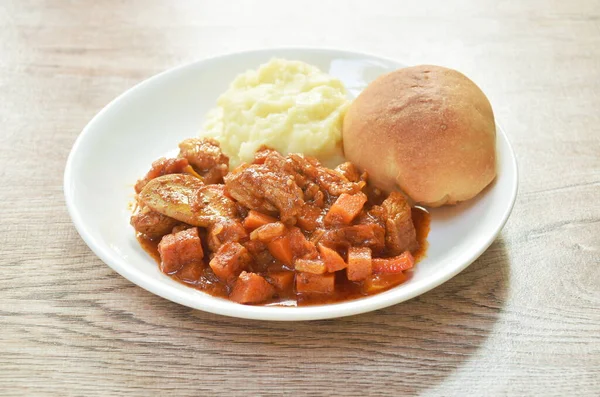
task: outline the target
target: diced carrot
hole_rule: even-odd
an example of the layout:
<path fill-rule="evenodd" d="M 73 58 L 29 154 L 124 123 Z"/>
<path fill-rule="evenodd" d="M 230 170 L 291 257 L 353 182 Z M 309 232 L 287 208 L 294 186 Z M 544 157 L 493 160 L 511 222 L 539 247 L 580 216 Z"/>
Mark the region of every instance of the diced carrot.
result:
<path fill-rule="evenodd" d="M 249 273 L 244 271 L 239 276 L 235 283 L 229 298 L 233 301 L 244 304 L 249 303 L 258 303 L 263 302 L 271 298 L 275 293 L 275 288 L 263 277 L 255 273 Z"/>
<path fill-rule="evenodd" d="M 193 262 L 197 262 L 202 260 L 204 254 L 200 238 L 199 239 L 198 229 L 194 227 L 172 234 L 168 234 L 163 237 L 157 247 L 161 260 L 160 268 L 164 273 L 169 274 L 173 273 L 179 270 L 186 264 Z"/>
<path fill-rule="evenodd" d="M 378 258 L 372 260 L 372 273 L 400 273 L 413 267 L 414 265 L 414 258 L 409 251 L 405 251 L 405 252 L 395 257 L 389 258 Z"/>
<path fill-rule="evenodd" d="M 280 271 L 278 272 L 269 272 L 268 276 L 270 283 L 278 290 L 283 291 L 289 289 L 293 282 L 294 278 L 294 272 L 288 271 Z"/>
<path fill-rule="evenodd" d="M 294 263 L 295 270 L 299 272 L 304 272 L 314 274 L 323 274 L 327 271 L 325 264 L 322 260 L 318 259 L 296 259 Z"/>
<path fill-rule="evenodd" d="M 345 193 L 341 194 L 330 208 L 324 219 L 325 224 L 350 224 L 355 217 L 360 213 L 364 205 L 367 201 L 367 197 L 363 192 L 358 192 L 351 195 Z"/>
<path fill-rule="evenodd" d="M 252 262 L 252 258 L 245 247 L 236 242 L 229 242 L 222 245 L 215 254 L 209 263 L 209 265 L 215 274 L 220 280 L 229 284 L 233 282 L 236 276 Z"/>
<path fill-rule="evenodd" d="M 388 274 L 374 274 L 369 276 L 364 280 L 363 289 L 364 293 L 374 293 L 391 287 L 399 284 L 405 281 L 407 277 L 405 273 L 392 273 Z"/>
<path fill-rule="evenodd" d="M 336 251 L 330 248 L 329 248 L 322 244 L 318 244 L 318 248 L 320 253 L 320 255 L 324 262 L 326 267 L 327 271 L 332 273 L 336 271 L 341 270 L 347 267 L 347 265 L 341 255 Z"/>
<path fill-rule="evenodd" d="M 279 237 L 283 236 L 287 230 L 284 224 L 280 222 L 276 222 L 272 223 L 268 223 L 259 227 L 250 233 L 250 240 L 258 240 L 263 242 L 268 243 Z"/>
<path fill-rule="evenodd" d="M 370 275 L 372 274 L 372 267 L 371 250 L 367 247 L 350 247 L 348 250 L 348 255 L 347 278 L 352 281 L 358 281 L 366 279 Z"/>
<path fill-rule="evenodd" d="M 321 275 L 309 273 L 296 273 L 296 291 L 299 293 L 305 293 L 309 294 L 316 293 L 330 294 L 334 292 L 335 286 L 335 274 L 323 274 Z"/>
<path fill-rule="evenodd" d="M 293 262 L 293 255 L 291 250 L 289 237 L 287 234 L 268 243 L 267 246 L 272 256 L 287 265 L 291 266 Z"/>
<path fill-rule="evenodd" d="M 259 212 L 254 210 L 250 210 L 246 218 L 244 219 L 243 224 L 245 228 L 251 231 L 269 223 L 272 223 L 277 221 L 276 219 L 268 215 Z"/>

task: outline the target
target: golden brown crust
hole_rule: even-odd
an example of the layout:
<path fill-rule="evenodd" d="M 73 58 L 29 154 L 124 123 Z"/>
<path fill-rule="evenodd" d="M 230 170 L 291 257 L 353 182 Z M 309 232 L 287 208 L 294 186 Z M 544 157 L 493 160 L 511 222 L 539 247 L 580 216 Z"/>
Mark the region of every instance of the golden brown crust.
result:
<path fill-rule="evenodd" d="M 354 101 L 345 116 L 343 132 L 344 149 L 346 158 L 368 173 L 372 182 L 383 190 L 390 191 L 399 189 L 416 202 L 433 207 L 468 200 L 485 188 L 495 178 L 495 123 L 491 106 L 485 95 L 472 81 L 457 71 L 437 66 L 424 65 L 401 69 L 380 77 L 370 84 Z"/>

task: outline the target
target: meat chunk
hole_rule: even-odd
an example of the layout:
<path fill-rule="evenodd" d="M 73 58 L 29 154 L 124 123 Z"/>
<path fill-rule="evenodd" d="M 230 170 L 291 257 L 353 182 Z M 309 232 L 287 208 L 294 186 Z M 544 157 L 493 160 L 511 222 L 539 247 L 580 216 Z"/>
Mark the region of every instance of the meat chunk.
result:
<path fill-rule="evenodd" d="M 346 162 L 337 166 L 334 170 L 342 175 L 351 182 L 358 182 L 362 180 L 366 180 L 366 172 L 361 175 L 357 167 L 351 162 Z"/>
<path fill-rule="evenodd" d="M 232 283 L 239 274 L 251 264 L 252 258 L 244 246 L 236 242 L 227 242 L 221 246 L 209 263 L 209 265 L 217 277 L 223 282 L 228 284 Z"/>
<path fill-rule="evenodd" d="M 354 193 L 361 190 L 365 183 L 364 181 L 351 182 L 340 172 L 323 167 L 316 158 L 306 157 L 300 154 L 291 154 L 286 157 L 282 156 L 274 150 L 264 149 L 258 155 L 261 163 L 275 172 L 282 172 L 293 177 L 295 182 L 303 191 L 305 196 L 305 200 L 321 207 L 323 203 L 323 191 L 331 195 L 338 196 L 343 193 Z"/>
<path fill-rule="evenodd" d="M 276 165 L 281 166 L 285 163 L 285 158 L 275 150 L 263 145 L 263 146 L 258 149 L 255 154 L 255 158 L 252 164 L 264 164 L 268 162 L 271 162 L 270 166 Z"/>
<path fill-rule="evenodd" d="M 248 233 L 241 223 L 241 222 L 235 219 L 219 218 L 213 225 L 209 226 L 208 230 L 207 243 L 210 250 L 215 252 L 224 244 L 230 242 L 240 242 L 245 241 L 248 237 Z"/>
<path fill-rule="evenodd" d="M 290 244 L 290 247 L 294 260 L 299 258 L 302 259 L 314 259 L 318 257 L 318 253 L 315 244 L 308 240 L 300 229 L 296 227 L 292 227 L 288 232 L 288 236 Z"/>
<path fill-rule="evenodd" d="M 385 218 L 386 218 L 384 209 L 380 206 L 374 204 L 368 211 L 364 211 L 357 217 L 356 222 L 358 224 L 363 224 L 367 225 L 372 224 L 376 224 L 385 229 Z"/>
<path fill-rule="evenodd" d="M 271 298 L 275 293 L 275 288 L 264 278 L 256 273 L 242 272 L 237 280 L 229 297 L 233 301 L 244 304 L 261 303 Z"/>
<path fill-rule="evenodd" d="M 180 223 L 176 220 L 153 210 L 148 207 L 144 206 L 130 218 L 130 223 L 138 233 L 140 233 L 151 239 L 157 239 L 167 234 L 171 233 L 172 229 Z"/>
<path fill-rule="evenodd" d="M 260 241 L 256 240 L 250 240 L 243 243 L 244 246 L 253 257 L 260 255 L 263 251 L 267 250 L 267 248 L 266 244 Z"/>
<path fill-rule="evenodd" d="M 285 223 L 292 224 L 296 223 L 296 217 L 300 212 L 304 204 L 302 191 L 290 176 L 282 172 L 277 172 L 270 169 L 265 165 L 254 164 L 239 167 L 225 177 L 226 192 L 232 197 L 246 207 L 265 213 L 274 213 L 279 212 L 281 220 Z"/>
<path fill-rule="evenodd" d="M 255 159 L 253 164 L 257 164 L 264 165 L 272 171 L 283 172 L 287 173 L 286 167 L 287 159 L 278 152 L 277 151 L 266 146 L 262 146 L 255 154 Z"/>
<path fill-rule="evenodd" d="M 180 151 L 179 156 L 186 159 L 199 173 L 206 184 L 214 184 L 223 182 L 223 177 L 227 174 L 229 166 L 229 158 L 221 152 L 219 143 L 215 139 L 205 138 L 201 139 L 197 138 L 191 138 L 183 141 L 179 144 Z"/>
<path fill-rule="evenodd" d="M 385 247 L 385 229 L 377 224 L 359 224 L 343 227 L 338 229 L 328 230 L 324 233 L 319 242 L 329 247 L 333 247 L 337 249 L 346 249 L 351 246 L 364 247 L 368 247 L 377 252 L 382 251 Z"/>
<path fill-rule="evenodd" d="M 161 259 L 160 269 L 167 274 L 171 274 L 181 269 L 184 265 L 201 261 L 203 257 L 203 251 L 201 241 L 199 237 L 197 228 L 190 228 L 174 234 L 168 234 L 163 237 L 158 245 L 158 249 Z"/>
<path fill-rule="evenodd" d="M 179 144 L 180 152 L 180 157 L 186 158 L 192 166 L 201 171 L 205 171 L 215 167 L 222 168 L 224 164 L 226 169 L 229 167 L 229 160 L 227 156 L 222 153 L 219 142 L 210 138 L 190 138 L 183 141 Z"/>
<path fill-rule="evenodd" d="M 257 240 L 250 240 L 243 243 L 242 244 L 248 251 L 252 257 L 253 261 L 249 269 L 254 272 L 263 272 L 267 270 L 269 266 L 275 262 L 275 260 L 268 250 L 267 245 Z"/>
<path fill-rule="evenodd" d="M 322 209 L 314 205 L 309 204 L 305 204 L 300 213 L 297 220 L 297 225 L 303 229 L 307 231 L 313 231 L 319 227 L 322 223 L 323 218 L 322 213 Z"/>
<path fill-rule="evenodd" d="M 322 166 L 315 158 L 310 157 L 306 157 L 300 154 L 290 154 L 287 158 L 287 170 L 296 174 L 297 181 L 303 178 L 316 184 L 323 190 L 333 196 L 338 196 L 343 193 L 352 194 L 361 190 L 365 185 L 365 181 L 357 182 L 351 182 L 343 175 L 339 172 Z"/>
<path fill-rule="evenodd" d="M 297 184 L 299 179 L 302 184 L 302 189 L 304 193 L 304 199 L 306 203 L 309 203 L 316 207 L 323 208 L 325 204 L 325 195 L 317 184 L 309 181 L 303 181 L 302 179 L 296 178 Z"/>
<path fill-rule="evenodd" d="M 299 170 L 295 163 L 289 157 L 284 157 L 274 150 L 264 149 L 261 153 L 263 164 L 273 172 L 289 175 L 303 191 L 303 198 L 305 202 L 321 207 L 324 205 L 324 195 L 319 186 L 313 181 L 299 172 Z"/>
<path fill-rule="evenodd" d="M 415 251 L 418 247 L 418 242 L 416 236 L 416 231 L 412 219 L 411 210 L 410 206 L 402 194 L 398 192 L 392 192 L 384 201 L 382 205 L 385 217 L 386 235 L 386 246 L 392 255 L 398 255 L 405 251 Z"/>
<path fill-rule="evenodd" d="M 225 178 L 227 189 L 230 195 L 244 205 L 252 209 L 269 213 L 280 212 L 282 222 L 293 225 L 306 208 L 304 203 L 310 203 L 311 207 L 322 208 L 325 203 L 325 193 L 334 196 L 338 196 L 344 193 L 353 194 L 358 193 L 364 185 L 365 181 L 351 182 L 340 173 L 322 166 L 316 159 L 297 154 L 291 154 L 285 158 L 273 150 L 265 149 L 257 154 L 255 164 L 240 168 L 229 175 Z"/>
<path fill-rule="evenodd" d="M 184 169 L 189 165 L 188 161 L 184 158 L 160 158 L 152 163 L 151 169 L 148 172 L 145 177 L 137 181 L 135 187 L 135 191 L 139 194 L 147 183 L 151 180 L 160 176 L 171 174 L 175 174 L 184 172 Z"/>

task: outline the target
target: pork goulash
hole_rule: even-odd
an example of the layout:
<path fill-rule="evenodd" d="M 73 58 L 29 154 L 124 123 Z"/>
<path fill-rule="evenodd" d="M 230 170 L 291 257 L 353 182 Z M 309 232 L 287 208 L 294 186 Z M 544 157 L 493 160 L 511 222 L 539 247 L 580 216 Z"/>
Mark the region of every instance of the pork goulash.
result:
<path fill-rule="evenodd" d="M 157 259 L 162 272 L 185 284 L 211 294 L 245 304 L 270 304 L 303 305 L 341 301 L 381 292 L 405 281 L 409 276 L 406 272 L 424 252 L 428 227 L 428 214 L 423 210 L 412 208 L 398 191 L 387 194 L 367 185 L 367 174 L 361 172 L 349 161 L 333 169 L 325 168 L 314 158 L 295 153 L 284 156 L 266 146 L 258 151 L 252 163 L 244 163 L 229 172 L 229 159 L 221 151 L 218 142 L 209 138 L 192 138 L 181 142 L 179 155 L 175 158 L 162 158 L 154 162 L 149 172 L 136 183 L 137 208 L 130 220 L 143 247 Z"/>

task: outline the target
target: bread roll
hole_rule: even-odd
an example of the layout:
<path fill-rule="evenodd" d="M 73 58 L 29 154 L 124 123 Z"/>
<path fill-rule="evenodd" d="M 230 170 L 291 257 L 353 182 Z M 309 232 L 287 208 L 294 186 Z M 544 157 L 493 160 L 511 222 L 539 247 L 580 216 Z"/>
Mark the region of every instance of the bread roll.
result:
<path fill-rule="evenodd" d="M 496 138 L 494 115 L 488 99 L 475 83 L 457 71 L 437 66 L 424 65 L 404 68 L 382 76 L 371 83 L 353 102 L 344 118 L 343 137 L 345 157 L 369 174 L 370 180 L 383 191 L 401 190 L 416 203 L 432 207 L 455 203 L 472 198 L 484 189 L 496 176 L 495 142 Z"/>

